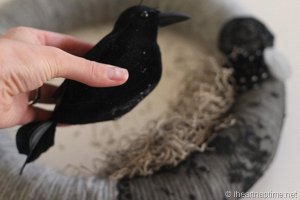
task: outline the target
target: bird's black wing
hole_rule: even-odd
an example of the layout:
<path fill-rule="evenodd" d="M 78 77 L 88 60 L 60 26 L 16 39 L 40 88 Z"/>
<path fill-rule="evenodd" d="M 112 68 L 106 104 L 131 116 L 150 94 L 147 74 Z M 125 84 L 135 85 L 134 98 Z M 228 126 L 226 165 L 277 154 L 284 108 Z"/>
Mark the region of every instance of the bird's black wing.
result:
<path fill-rule="evenodd" d="M 109 64 L 109 60 L 102 59 L 105 58 L 109 58 L 111 54 L 110 53 L 110 52 L 114 52 L 116 54 L 121 52 L 115 51 L 114 45 L 116 36 L 115 35 L 111 33 L 106 36 L 99 42 L 88 52 L 83 56 L 86 59 L 102 63 Z M 68 93 L 71 93 L 75 88 L 80 87 L 85 87 L 87 86 L 83 84 L 72 80 L 66 79 L 55 92 L 54 97 L 56 99 L 57 105 L 57 107 L 62 98 L 72 98 L 72 95 Z M 81 101 L 77 99 L 79 103 Z"/>
<path fill-rule="evenodd" d="M 64 85 L 61 90 L 62 94 L 59 98 L 54 114 L 54 118 L 57 122 L 69 124 L 83 124 L 116 119 L 133 109 L 144 97 L 150 93 L 157 84 L 161 75 L 161 55 L 156 41 L 150 40 L 143 38 L 138 38 L 130 36 L 121 32 L 122 33 L 111 34 L 106 37 L 93 48 L 85 57 L 85 58 L 99 62 L 123 67 L 127 69 L 130 75 L 128 81 L 124 84 L 120 86 L 107 88 L 94 88 L 75 81 L 69 80 L 65 81 Z"/>
<path fill-rule="evenodd" d="M 102 95 L 96 95 L 99 94 L 99 88 L 94 88 L 73 80 L 66 79 L 58 89 L 54 96 L 56 100 L 56 106 L 54 114 L 54 119 L 58 119 L 59 122 L 63 121 L 67 123 L 71 117 L 78 118 L 79 121 L 81 117 L 72 115 L 79 112 L 75 109 L 78 109 L 85 107 L 85 113 L 93 113 L 93 105 L 96 101 L 98 105 Z M 84 57 L 86 59 L 106 64 L 116 65 L 115 61 L 114 63 L 115 58 L 121 57 L 121 55 L 124 50 L 120 48 L 119 41 L 117 41 L 118 35 L 114 34 L 110 34 L 105 37 L 88 52 Z M 91 110 L 90 112 L 86 105 L 90 105 Z M 107 106 L 106 104 L 102 106 Z"/>

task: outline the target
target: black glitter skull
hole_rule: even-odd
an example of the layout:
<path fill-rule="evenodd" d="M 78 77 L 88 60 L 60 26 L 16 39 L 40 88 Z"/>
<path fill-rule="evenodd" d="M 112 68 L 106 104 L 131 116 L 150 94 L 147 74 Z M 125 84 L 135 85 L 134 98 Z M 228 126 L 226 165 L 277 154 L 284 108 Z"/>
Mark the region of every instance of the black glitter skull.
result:
<path fill-rule="evenodd" d="M 274 41 L 274 37 L 272 33 L 262 23 L 255 19 L 250 17 L 243 18 L 236 18 L 226 23 L 221 32 L 219 39 L 219 47 L 221 51 L 227 55 L 231 54 L 233 52 L 237 49 L 244 52 L 244 54 L 252 54 L 258 50 L 263 50 L 267 47 L 273 46 Z"/>
<path fill-rule="evenodd" d="M 264 61 L 263 56 L 263 52 L 265 48 L 273 46 L 274 40 L 274 36 L 262 23 L 255 19 L 250 17 L 244 17 L 242 18 L 236 18 L 232 20 L 225 24 L 220 33 L 219 42 L 219 48 L 226 56 L 228 60 L 226 66 L 234 69 L 234 77 L 238 90 L 242 91 L 254 88 L 258 86 L 262 81 L 270 77 L 269 71 Z"/>

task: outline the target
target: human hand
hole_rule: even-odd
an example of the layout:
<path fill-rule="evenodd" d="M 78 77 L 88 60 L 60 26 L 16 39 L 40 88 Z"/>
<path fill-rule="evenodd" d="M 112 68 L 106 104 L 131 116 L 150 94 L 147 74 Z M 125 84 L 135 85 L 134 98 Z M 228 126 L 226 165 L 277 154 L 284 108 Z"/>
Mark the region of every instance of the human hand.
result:
<path fill-rule="evenodd" d="M 126 69 L 118 68 L 109 65 L 101 64 L 78 57 L 76 56 L 81 56 L 89 50 L 92 46 L 73 37 L 61 34 L 24 27 L 18 27 L 8 30 L 0 39 L 0 47 L 1 51 L 0 56 L 0 128 L 6 128 L 16 125 L 20 125 L 35 121 L 46 120 L 51 117 L 51 112 L 29 105 L 29 102 L 35 98 L 37 88 L 40 88 L 41 94 L 39 101 L 41 103 L 54 103 L 53 95 L 57 87 L 44 83 L 56 77 L 61 77 L 78 81 L 93 87 L 107 87 L 121 85 L 128 79 L 128 73 Z"/>

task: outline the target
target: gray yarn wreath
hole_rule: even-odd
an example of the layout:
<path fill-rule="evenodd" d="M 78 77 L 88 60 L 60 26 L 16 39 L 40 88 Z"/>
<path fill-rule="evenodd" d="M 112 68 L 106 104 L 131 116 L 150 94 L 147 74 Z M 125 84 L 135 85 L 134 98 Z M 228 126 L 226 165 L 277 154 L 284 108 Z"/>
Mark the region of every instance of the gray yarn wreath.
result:
<path fill-rule="evenodd" d="M 114 200 L 139 199 L 148 200 L 163 200 L 167 199 L 178 200 L 186 199 L 190 200 L 197 199 L 213 200 L 226 199 L 224 191 L 246 191 L 260 178 L 271 162 L 276 151 L 283 122 L 285 101 L 284 84 L 276 79 L 268 79 L 257 89 L 238 95 L 231 111 L 238 123 L 219 132 L 211 144 L 217 151 L 201 153 L 193 153 L 183 162 L 176 167 L 166 168 L 148 177 L 140 177 L 115 181 L 107 179 L 74 177 L 69 177 L 47 168 L 43 168 L 37 165 L 32 165 L 22 176 L 18 176 L 19 168 L 23 162 L 18 155 L 13 141 L 5 134 L 0 134 L 0 199 L 7 200 L 53 199 L 62 200 L 70 199 L 75 200 L 93 199 Z M 103 23 L 115 18 L 121 11 L 136 2 L 130 2 L 118 0 L 68 0 L 64 1 L 56 0 L 24 0 L 22 1 L 13 1 L 0 8 L 0 31 L 3 32 L 11 27 L 22 25 L 61 32 L 82 27 L 82 26 Z M 168 0 L 164 1 L 154 0 L 149 5 L 163 9 L 174 10 L 190 14 L 194 21 L 194 27 L 189 24 L 183 25 L 176 29 L 178 33 L 189 36 L 197 43 L 215 55 L 218 56 L 218 37 L 220 29 L 227 20 L 244 14 L 241 9 L 236 9 L 236 2 L 227 0 L 196 0 L 181 1 Z"/>

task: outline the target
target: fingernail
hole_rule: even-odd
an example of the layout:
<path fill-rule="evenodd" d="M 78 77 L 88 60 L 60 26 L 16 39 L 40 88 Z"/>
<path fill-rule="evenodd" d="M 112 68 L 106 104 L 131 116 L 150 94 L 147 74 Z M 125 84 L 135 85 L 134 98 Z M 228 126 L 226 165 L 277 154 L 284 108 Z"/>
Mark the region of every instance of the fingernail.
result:
<path fill-rule="evenodd" d="M 114 81 L 127 80 L 128 78 L 128 71 L 125 69 L 117 67 L 112 67 L 108 69 L 108 75 L 109 79 L 113 80 Z"/>

